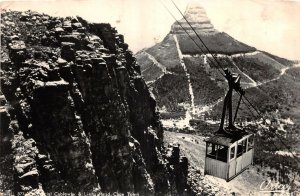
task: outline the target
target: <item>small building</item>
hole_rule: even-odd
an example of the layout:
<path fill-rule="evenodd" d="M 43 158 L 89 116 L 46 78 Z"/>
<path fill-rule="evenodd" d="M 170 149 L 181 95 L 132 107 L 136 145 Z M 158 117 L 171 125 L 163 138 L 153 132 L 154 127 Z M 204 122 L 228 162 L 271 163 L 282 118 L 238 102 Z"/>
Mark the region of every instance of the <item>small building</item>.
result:
<path fill-rule="evenodd" d="M 229 181 L 245 170 L 247 167 L 253 163 L 254 148 L 254 135 L 239 129 L 235 131 L 225 132 L 217 134 L 206 140 L 206 148 L 205 167 L 204 174 L 215 176 Z"/>

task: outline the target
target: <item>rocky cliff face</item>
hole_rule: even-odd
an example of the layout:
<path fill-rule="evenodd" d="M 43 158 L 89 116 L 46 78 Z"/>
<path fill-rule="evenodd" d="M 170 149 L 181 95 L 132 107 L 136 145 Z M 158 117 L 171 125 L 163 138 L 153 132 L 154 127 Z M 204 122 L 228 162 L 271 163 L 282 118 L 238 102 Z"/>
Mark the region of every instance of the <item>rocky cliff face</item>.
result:
<path fill-rule="evenodd" d="M 144 195 L 158 195 L 191 193 L 187 184 L 187 160 L 179 155 L 179 148 L 175 146 L 163 147 L 163 131 L 154 99 L 140 74 L 140 68 L 124 40 L 123 36 L 108 24 L 91 24 L 79 17 L 59 18 L 33 12 L 26 12 L 2 11 L 1 16 L 1 114 L 1 129 L 0 140 L 1 158 L 0 189 L 39 195 L 52 192 L 86 193 L 115 192 L 125 193 L 129 192 Z"/>

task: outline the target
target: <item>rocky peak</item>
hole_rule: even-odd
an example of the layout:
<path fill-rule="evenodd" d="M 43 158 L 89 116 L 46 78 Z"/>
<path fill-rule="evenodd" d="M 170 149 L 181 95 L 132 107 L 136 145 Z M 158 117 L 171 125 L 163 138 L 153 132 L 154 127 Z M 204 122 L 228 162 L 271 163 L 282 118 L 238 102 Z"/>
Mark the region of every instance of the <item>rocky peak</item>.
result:
<path fill-rule="evenodd" d="M 184 14 L 185 17 L 197 32 L 198 33 L 211 33 L 216 32 L 213 25 L 211 24 L 210 20 L 207 15 L 205 9 L 197 2 L 195 2 L 191 1 L 187 6 L 187 7 Z M 171 31 L 172 33 L 181 34 L 185 33 L 181 26 L 176 23 L 178 22 L 175 22 L 172 26 Z M 188 32 L 193 33 L 192 29 L 191 28 L 185 20 L 184 18 L 183 18 L 178 21 Z"/>

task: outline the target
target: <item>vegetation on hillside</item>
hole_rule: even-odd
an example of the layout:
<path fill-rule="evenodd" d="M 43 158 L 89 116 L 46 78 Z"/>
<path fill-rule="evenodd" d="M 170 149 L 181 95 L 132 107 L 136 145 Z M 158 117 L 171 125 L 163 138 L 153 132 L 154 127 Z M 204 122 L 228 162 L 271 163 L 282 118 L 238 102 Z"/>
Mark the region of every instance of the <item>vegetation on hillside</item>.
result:
<path fill-rule="evenodd" d="M 222 81 L 219 81 L 215 80 L 214 75 L 213 75 L 216 70 L 204 65 L 199 58 L 184 58 L 184 62 L 187 68 L 188 73 L 190 74 L 190 78 L 195 99 L 195 104 L 198 105 L 210 104 L 216 101 L 221 97 L 224 96 L 224 90 L 221 86 Z"/>
<path fill-rule="evenodd" d="M 163 41 L 157 44 L 150 48 L 146 49 L 146 53 L 147 52 L 153 56 L 156 60 L 167 68 L 172 68 L 178 66 L 180 66 L 180 60 L 178 54 L 178 52 L 176 48 L 176 44 L 172 35 L 170 34 L 168 34 L 164 39 Z"/>
<path fill-rule="evenodd" d="M 163 74 L 162 70 L 150 59 L 149 59 L 147 55 L 143 53 L 142 53 L 136 57 L 138 62 L 144 62 L 141 64 L 142 66 L 141 68 L 142 74 L 145 80 L 149 82 L 149 81 L 153 81 L 155 80 Z"/>
<path fill-rule="evenodd" d="M 188 84 L 185 76 L 182 72 L 182 74 L 166 74 L 159 79 L 153 84 L 152 83 L 151 88 L 153 88 L 152 92 L 153 92 L 156 98 L 159 107 L 165 107 L 168 111 L 173 112 L 182 112 L 183 108 L 178 105 L 178 104 L 183 103 L 188 103 L 190 102 L 190 98 L 188 90 Z"/>
<path fill-rule="evenodd" d="M 276 69 L 272 64 L 267 62 L 263 62 L 260 58 L 254 58 L 246 56 L 244 57 L 237 57 L 233 58 L 233 60 L 242 72 L 243 72 L 250 76 L 253 80 L 262 82 L 266 80 L 270 80 L 277 77 L 280 74 L 280 70 Z"/>
<path fill-rule="evenodd" d="M 212 53 L 228 54 L 243 53 L 255 51 L 256 49 L 236 40 L 227 34 L 223 32 L 219 32 L 221 33 L 209 34 L 199 34 L 199 35 L 205 44 L 209 49 Z M 199 54 L 203 53 L 201 51 L 188 35 L 184 34 L 178 34 L 177 37 L 179 41 L 180 47 L 183 54 Z M 193 39 L 195 40 L 205 53 L 208 53 L 206 49 L 196 35 L 192 34 Z"/>

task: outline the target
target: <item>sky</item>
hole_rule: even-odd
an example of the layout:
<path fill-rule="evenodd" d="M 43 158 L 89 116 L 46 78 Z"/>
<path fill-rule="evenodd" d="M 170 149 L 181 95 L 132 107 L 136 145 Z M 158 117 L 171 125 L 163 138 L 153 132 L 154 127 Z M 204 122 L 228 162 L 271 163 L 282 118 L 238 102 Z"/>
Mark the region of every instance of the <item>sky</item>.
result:
<path fill-rule="evenodd" d="M 300 0 L 192 0 L 199 2 L 205 9 L 209 18 L 217 30 L 226 32 L 234 38 L 247 44 L 279 56 L 295 60 L 300 60 Z M 162 4 L 164 4 L 173 14 L 178 19 L 182 18 L 170 0 L 35 0 L 27 1 L 25 0 L 13 1 L 0 0 L 1 8 L 24 11 L 28 9 L 45 13 L 56 16 L 74 16 L 78 15 L 91 22 L 104 22 L 109 23 L 117 29 L 119 33 L 123 34 L 127 43 L 132 51 L 136 52 L 144 48 L 149 47 L 161 41 L 170 30 L 174 20 L 166 10 Z M 174 0 L 183 13 L 190 0 Z"/>

